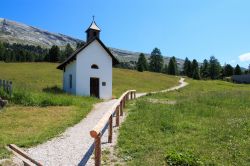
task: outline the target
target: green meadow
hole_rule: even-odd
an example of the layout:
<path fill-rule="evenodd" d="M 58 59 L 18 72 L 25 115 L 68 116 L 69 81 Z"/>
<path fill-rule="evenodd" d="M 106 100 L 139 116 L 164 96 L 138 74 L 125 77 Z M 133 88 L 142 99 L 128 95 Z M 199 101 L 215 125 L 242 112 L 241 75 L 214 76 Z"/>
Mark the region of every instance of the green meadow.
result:
<path fill-rule="evenodd" d="M 123 158 L 127 165 L 225 165 L 238 165 L 245 166 L 250 165 L 250 86 L 230 83 L 221 81 L 199 81 L 187 80 L 190 84 L 186 87 L 180 90 L 166 93 L 150 94 L 137 100 L 130 102 L 127 108 L 128 116 L 120 129 L 118 141 L 118 155 Z"/>
<path fill-rule="evenodd" d="M 77 123 L 87 115 L 92 108 L 93 104 L 102 101 L 92 97 L 83 97 L 62 93 L 62 71 L 55 69 L 58 64 L 52 63 L 0 63 L 0 79 L 12 80 L 13 84 L 13 96 L 9 98 L 10 102 L 9 105 L 0 111 L 0 159 L 8 157 L 9 154 L 4 147 L 8 144 L 13 143 L 21 147 L 28 147 L 39 144 L 56 136 L 63 132 L 68 127 Z M 179 78 L 163 74 L 147 72 L 142 73 L 135 71 L 113 68 L 113 96 L 118 97 L 125 91 L 129 89 L 135 89 L 139 92 L 144 92 L 165 89 L 178 84 Z M 1 90 L 0 92 L 0 96 L 5 96 Z"/>

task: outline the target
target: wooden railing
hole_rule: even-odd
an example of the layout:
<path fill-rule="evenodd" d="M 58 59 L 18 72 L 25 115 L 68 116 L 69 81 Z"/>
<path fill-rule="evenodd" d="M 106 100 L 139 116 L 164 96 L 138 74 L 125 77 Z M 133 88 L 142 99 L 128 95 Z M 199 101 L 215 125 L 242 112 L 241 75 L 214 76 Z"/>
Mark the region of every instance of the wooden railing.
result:
<path fill-rule="evenodd" d="M 1 80 L 0 78 L 0 89 L 2 89 L 8 94 L 11 96 L 12 94 L 12 81 L 5 80 Z"/>
<path fill-rule="evenodd" d="M 96 166 L 100 166 L 101 164 L 101 138 L 106 129 L 107 124 L 108 126 L 108 143 L 112 143 L 113 123 L 113 116 L 117 117 L 116 118 L 116 126 L 119 126 L 120 122 L 120 116 L 123 116 L 123 110 L 128 100 L 131 100 L 136 98 L 136 90 L 129 90 L 122 94 L 120 98 L 114 103 L 110 110 L 108 110 L 104 116 L 102 118 L 90 132 L 91 137 L 95 138 L 94 139 L 94 147 L 95 153 L 94 151 L 95 159 L 95 164 Z"/>

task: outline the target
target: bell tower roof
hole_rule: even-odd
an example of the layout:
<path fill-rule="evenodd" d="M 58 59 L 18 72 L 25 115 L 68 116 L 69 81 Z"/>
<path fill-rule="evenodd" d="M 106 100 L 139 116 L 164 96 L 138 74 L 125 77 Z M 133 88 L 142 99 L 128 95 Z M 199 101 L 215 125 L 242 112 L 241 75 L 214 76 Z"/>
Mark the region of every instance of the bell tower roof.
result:
<path fill-rule="evenodd" d="M 90 30 L 101 31 L 101 30 L 97 25 L 94 19 L 94 15 L 93 17 L 93 20 L 90 26 L 89 27 L 86 31 L 86 32 Z"/>

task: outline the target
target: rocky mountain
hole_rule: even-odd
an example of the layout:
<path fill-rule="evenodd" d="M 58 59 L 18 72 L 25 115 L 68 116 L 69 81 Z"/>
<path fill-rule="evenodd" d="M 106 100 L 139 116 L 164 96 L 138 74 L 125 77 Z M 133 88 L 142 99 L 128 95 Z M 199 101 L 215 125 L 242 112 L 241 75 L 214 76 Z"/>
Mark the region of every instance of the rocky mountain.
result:
<path fill-rule="evenodd" d="M 71 44 L 75 48 L 77 44 L 84 41 L 77 39 L 61 34 L 57 33 L 53 33 L 37 28 L 13 21 L 2 18 L 0 18 L 0 41 L 12 43 L 16 43 L 34 45 L 39 45 L 43 47 L 49 48 L 53 45 L 56 45 L 60 47 L 64 47 L 67 43 Z M 111 52 L 118 58 L 120 62 L 124 62 L 131 67 L 134 67 L 138 59 L 140 52 L 136 52 L 118 49 L 116 48 L 110 48 Z M 184 61 L 181 59 L 177 59 L 177 63 L 179 68 L 182 68 Z M 164 62 L 167 63 L 169 62 L 169 57 L 164 56 Z M 150 55 L 151 54 L 145 53 L 143 54 L 145 54 L 148 59 Z"/>
<path fill-rule="evenodd" d="M 81 42 L 81 40 L 70 37 L 62 34 L 52 33 L 30 26 L 12 21 L 6 19 L 0 18 L 0 40 L 6 42 L 13 43 L 17 43 L 33 45 L 39 45 L 43 47 L 50 47 L 53 45 L 64 46 L 68 43 L 75 47 L 78 42 Z"/>

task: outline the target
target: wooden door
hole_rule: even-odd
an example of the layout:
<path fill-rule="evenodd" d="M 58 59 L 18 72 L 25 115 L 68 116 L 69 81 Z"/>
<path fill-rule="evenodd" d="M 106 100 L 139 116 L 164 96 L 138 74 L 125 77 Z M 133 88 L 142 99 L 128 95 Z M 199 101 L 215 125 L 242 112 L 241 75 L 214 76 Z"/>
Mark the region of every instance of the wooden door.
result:
<path fill-rule="evenodd" d="M 99 78 L 92 78 L 91 76 L 90 81 L 90 95 L 95 97 L 99 98 Z"/>

